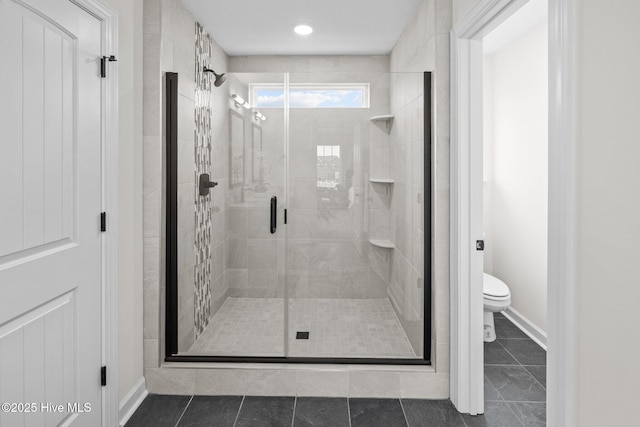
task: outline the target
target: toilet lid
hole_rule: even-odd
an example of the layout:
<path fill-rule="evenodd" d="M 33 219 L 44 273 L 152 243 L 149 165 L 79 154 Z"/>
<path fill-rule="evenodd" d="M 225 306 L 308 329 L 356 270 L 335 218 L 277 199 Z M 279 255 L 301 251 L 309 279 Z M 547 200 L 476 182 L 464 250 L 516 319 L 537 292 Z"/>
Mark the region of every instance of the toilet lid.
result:
<path fill-rule="evenodd" d="M 484 272 L 483 289 L 484 295 L 496 297 L 506 297 L 510 295 L 510 292 L 508 287 L 504 282 L 497 278 Z"/>

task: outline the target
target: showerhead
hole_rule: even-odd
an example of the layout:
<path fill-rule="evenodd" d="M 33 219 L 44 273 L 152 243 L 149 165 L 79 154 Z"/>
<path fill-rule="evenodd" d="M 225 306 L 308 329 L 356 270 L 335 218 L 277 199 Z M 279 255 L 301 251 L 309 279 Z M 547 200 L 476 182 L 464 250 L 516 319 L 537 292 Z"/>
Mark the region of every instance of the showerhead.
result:
<path fill-rule="evenodd" d="M 203 72 L 208 72 L 212 73 L 215 77 L 214 86 L 217 87 L 221 86 L 226 80 L 226 76 L 225 73 L 218 74 L 213 70 L 205 66 L 203 69 Z"/>
<path fill-rule="evenodd" d="M 219 75 L 215 74 L 216 78 L 214 82 L 214 86 L 217 87 L 221 86 L 226 80 L 226 76 L 225 73 L 223 73 Z"/>

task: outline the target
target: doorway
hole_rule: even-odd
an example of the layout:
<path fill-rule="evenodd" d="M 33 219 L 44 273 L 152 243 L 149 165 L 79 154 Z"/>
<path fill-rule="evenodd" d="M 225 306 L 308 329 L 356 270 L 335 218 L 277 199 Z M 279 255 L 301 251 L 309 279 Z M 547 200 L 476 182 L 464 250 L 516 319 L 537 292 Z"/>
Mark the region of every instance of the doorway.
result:
<path fill-rule="evenodd" d="M 546 0 L 531 0 L 483 38 L 483 217 L 484 263 L 484 288 L 484 365 L 485 417 L 489 419 L 499 415 L 514 425 L 525 420 L 544 423 L 546 416 L 546 339 L 548 179 L 548 13 Z M 503 282 L 509 295 L 507 307 L 499 306 L 491 284 Z"/>
<path fill-rule="evenodd" d="M 452 269 L 452 336 L 457 345 L 452 347 L 451 399 L 460 411 L 478 414 L 483 412 L 483 379 L 480 374 L 483 370 L 482 319 L 482 271 L 483 267 L 482 256 L 477 254 L 475 242 L 482 239 L 482 209 L 474 211 L 472 207 L 482 206 L 482 163 L 476 159 L 482 159 L 482 39 L 527 2 L 487 0 L 479 3 L 452 31 L 452 214 Z M 548 345 L 549 358 L 548 408 L 551 424 L 565 425 L 568 414 L 564 402 L 570 401 L 572 382 L 569 366 L 571 351 L 571 315 L 572 309 L 571 240 L 572 232 L 569 225 L 573 191 L 573 170 L 569 155 L 572 143 L 570 125 L 572 118 L 570 73 L 571 69 L 568 31 L 572 24 L 569 4 L 559 0 L 550 0 L 549 5 L 549 141 L 548 286 L 548 328 L 551 340 Z"/>

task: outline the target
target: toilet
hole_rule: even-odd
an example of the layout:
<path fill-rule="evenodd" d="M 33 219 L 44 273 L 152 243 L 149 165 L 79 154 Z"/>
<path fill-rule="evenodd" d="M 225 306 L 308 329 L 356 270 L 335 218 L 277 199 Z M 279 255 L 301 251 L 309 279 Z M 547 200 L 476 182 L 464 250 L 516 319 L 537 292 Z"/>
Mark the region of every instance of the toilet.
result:
<path fill-rule="evenodd" d="M 483 332 L 484 342 L 492 342 L 496 340 L 496 336 L 494 322 L 494 313 L 503 311 L 509 306 L 511 301 L 510 296 L 510 291 L 507 285 L 501 280 L 489 274 L 484 273 L 483 280 L 484 329 Z"/>

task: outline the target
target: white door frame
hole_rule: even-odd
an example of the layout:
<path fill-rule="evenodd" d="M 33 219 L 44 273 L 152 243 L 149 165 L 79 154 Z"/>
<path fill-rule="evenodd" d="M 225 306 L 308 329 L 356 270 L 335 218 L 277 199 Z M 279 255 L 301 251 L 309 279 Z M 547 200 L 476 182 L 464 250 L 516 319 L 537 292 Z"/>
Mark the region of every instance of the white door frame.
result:
<path fill-rule="evenodd" d="M 459 411 L 474 414 L 483 413 L 482 282 L 480 278 L 471 280 L 470 273 L 480 257 L 475 253 L 475 239 L 482 239 L 481 231 L 473 228 L 472 207 L 476 197 L 473 181 L 481 170 L 482 148 L 482 38 L 529 0 L 482 0 L 451 30 L 451 253 L 451 382 L 450 387 L 451 399 Z M 574 0 L 549 0 L 549 166 L 548 287 L 547 418 L 549 426 L 573 427 L 574 423 L 574 409 L 573 394 L 575 375 L 571 364 L 574 352 L 573 338 L 575 281 L 574 272 L 574 175 L 573 156 L 575 143 L 573 82 L 574 62 Z"/>
<path fill-rule="evenodd" d="M 101 139 L 102 167 L 101 177 L 102 183 L 102 211 L 107 213 L 107 226 L 102 242 L 102 365 L 107 367 L 107 385 L 102 392 L 102 426 L 114 426 L 119 424 L 118 375 L 118 321 L 117 317 L 118 289 L 118 238 L 118 149 L 118 79 L 117 62 L 111 62 L 107 67 L 107 78 L 102 79 L 102 115 L 101 119 L 102 131 Z M 118 13 L 98 0 L 69 0 L 101 21 L 102 40 L 101 53 L 104 56 L 118 55 Z"/>

